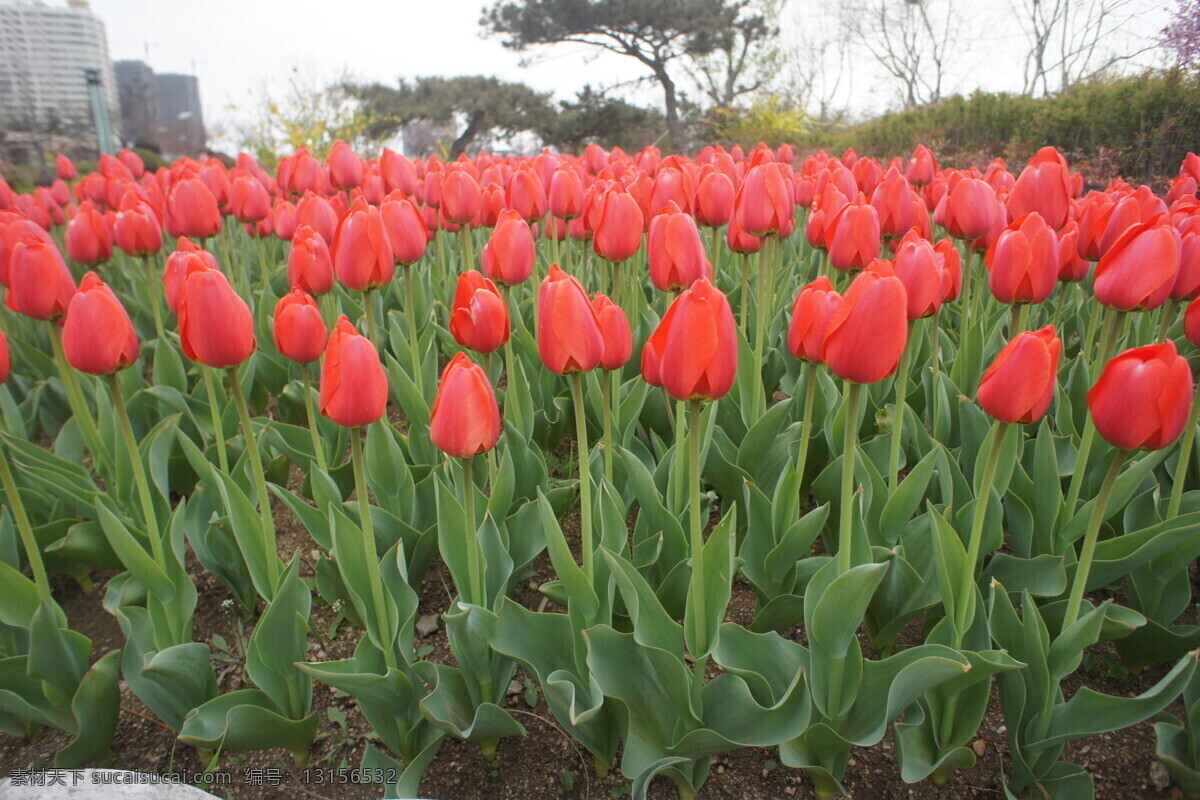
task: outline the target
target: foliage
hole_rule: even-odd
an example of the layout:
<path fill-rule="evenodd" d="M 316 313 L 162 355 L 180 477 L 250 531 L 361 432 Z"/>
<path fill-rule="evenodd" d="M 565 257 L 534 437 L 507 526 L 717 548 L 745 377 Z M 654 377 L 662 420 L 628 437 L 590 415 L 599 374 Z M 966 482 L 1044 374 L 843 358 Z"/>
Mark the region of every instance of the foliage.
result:
<path fill-rule="evenodd" d="M 613 98 L 586 85 L 577 95 L 575 100 L 560 100 L 558 113 L 549 117 L 535 130 L 545 144 L 566 151 L 580 151 L 590 141 L 607 148 L 619 146 L 631 152 L 653 143 L 665 127 L 661 112 L 634 105 L 620 98 Z"/>
<path fill-rule="evenodd" d="M 808 131 L 809 120 L 802 109 L 778 95 L 772 95 L 744 110 L 734 108 L 710 110 L 702 122 L 705 138 L 728 144 L 739 144 L 751 147 L 760 141 L 775 147 L 786 142 L 794 142 Z"/>
<path fill-rule="evenodd" d="M 1171 21 L 1160 34 L 1159 43 L 1173 55 L 1176 65 L 1184 69 L 1193 70 L 1200 70 L 1200 0 L 1176 0 L 1176 6 L 1173 11 Z"/>

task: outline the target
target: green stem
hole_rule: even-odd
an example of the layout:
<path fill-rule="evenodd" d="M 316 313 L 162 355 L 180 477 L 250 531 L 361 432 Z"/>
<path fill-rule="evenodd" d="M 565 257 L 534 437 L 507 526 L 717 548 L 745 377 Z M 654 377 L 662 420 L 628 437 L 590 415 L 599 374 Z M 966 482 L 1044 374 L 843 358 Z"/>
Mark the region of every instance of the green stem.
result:
<path fill-rule="evenodd" d="M 388 667 L 395 668 L 397 664 L 395 649 L 388 640 L 391 634 L 379 565 L 378 552 L 373 531 L 373 523 L 370 511 L 369 493 L 366 482 L 361 440 L 362 436 L 360 428 L 355 427 L 350 430 L 352 467 L 354 475 L 368 580 L 381 640 L 380 644 Z"/>
<path fill-rule="evenodd" d="M 932 409 L 930 417 L 931 428 L 936 438 L 938 427 L 938 413 L 940 406 L 940 357 L 941 353 L 940 338 L 940 305 L 933 314 L 932 335 L 932 346 L 933 354 L 932 363 L 933 379 L 930 405 Z"/>
<path fill-rule="evenodd" d="M 962 261 L 962 288 L 959 296 L 961 329 L 964 333 L 969 330 L 969 326 L 972 307 L 972 266 L 975 258 L 968 242 L 966 247 L 966 254 Z"/>
<path fill-rule="evenodd" d="M 403 267 L 405 288 L 405 314 L 407 322 L 412 361 L 413 379 L 419 391 L 423 391 L 421 361 L 419 353 L 419 339 L 416 324 L 416 310 L 414 298 L 412 271 L 416 268 L 413 266 Z"/>
<path fill-rule="evenodd" d="M 64 385 L 72 412 L 75 417 L 86 445 L 98 464 L 109 464 L 109 456 L 103 445 L 74 368 L 67 361 L 62 341 L 62 327 L 53 321 L 49 321 L 51 343 L 61 379 Z"/>
<path fill-rule="evenodd" d="M 378 350 L 378 340 L 376 322 L 374 316 L 373 297 L 370 290 L 363 292 L 363 300 L 368 330 L 368 337 L 374 347 Z"/>
<path fill-rule="evenodd" d="M 770 239 L 765 239 L 758 254 L 758 264 L 757 307 L 756 312 L 754 350 L 756 375 L 761 373 L 765 332 L 767 297 L 766 299 L 768 261 L 769 257 Z"/>
<path fill-rule="evenodd" d="M 612 384 L 614 380 L 615 372 L 606 370 L 602 377 L 603 397 L 604 452 L 605 458 L 605 477 L 607 481 L 612 482 L 613 478 L 612 422 L 613 413 L 612 406 Z"/>
<path fill-rule="evenodd" d="M 483 607 L 487 604 L 485 577 L 482 554 L 479 546 L 475 512 L 475 488 L 473 478 L 473 456 L 459 460 L 460 471 L 459 476 L 464 501 L 465 523 L 464 537 L 468 559 L 468 586 L 465 593 L 470 603 Z"/>
<path fill-rule="evenodd" d="M 1186 427 L 1183 434 L 1179 459 L 1177 464 L 1166 519 L 1173 519 L 1178 513 L 1180 506 L 1189 463 L 1193 448 L 1194 438 L 1200 413 L 1200 391 L 1193 400 Z"/>
<path fill-rule="evenodd" d="M 464 272 L 474 267 L 473 260 L 471 234 L 469 226 L 464 224 L 459 228 L 462 262 L 460 272 Z"/>
<path fill-rule="evenodd" d="M 1091 449 L 1097 432 L 1089 414 L 1077 453 L 1076 460 L 1065 503 L 1065 509 L 1068 515 L 1066 519 L 1073 517 L 1086 472 Z"/>
<path fill-rule="evenodd" d="M 306 414 L 318 467 L 322 472 L 328 472 L 328 465 L 323 445 L 317 424 L 318 420 L 313 403 L 309 366 L 308 364 L 300 364 L 301 368 Z"/>
<path fill-rule="evenodd" d="M 747 317 L 749 305 L 748 291 L 749 281 L 748 273 L 749 271 L 749 255 L 744 253 L 741 255 L 741 292 L 739 297 L 740 303 L 740 320 L 739 329 L 744 338 L 747 334 L 747 329 L 748 321 Z"/>
<path fill-rule="evenodd" d="M 256 490 L 264 537 L 269 584 L 273 595 L 278 586 L 279 574 L 279 559 L 277 551 L 275 530 L 270 503 L 270 496 L 267 491 L 265 477 L 248 407 L 237 374 L 236 367 L 230 367 L 228 371 L 229 380 L 239 414 L 247 451 L 256 486 Z"/>
<path fill-rule="evenodd" d="M 817 380 L 817 367 L 815 363 L 810 362 L 806 364 L 805 377 L 805 400 L 802 421 L 802 435 L 796 468 L 799 474 L 802 488 L 809 444 L 812 434 L 813 422 L 812 418 Z M 801 494 L 800 511 L 803 515 L 806 504 L 804 501 L 805 495 Z"/>
<path fill-rule="evenodd" d="M 896 396 L 895 407 L 895 417 L 892 428 L 892 437 L 889 458 L 889 486 L 892 493 L 897 489 L 899 464 L 902 446 L 904 417 L 906 412 L 906 395 L 913 350 L 912 335 L 914 326 L 911 320 L 908 324 L 906 342 L 902 353 L 895 385 Z"/>
<path fill-rule="evenodd" d="M 0 452 L 0 483 L 8 499 L 25 553 L 30 566 L 36 588 L 40 599 L 53 607 L 52 593 L 42 557 L 42 552 L 38 544 L 10 468 L 8 451 Z"/>
<path fill-rule="evenodd" d="M 692 655 L 699 659 L 708 652 L 707 631 L 707 622 L 705 618 L 704 587 L 704 544 L 700 502 L 701 492 L 701 472 L 700 455 L 703 432 L 701 422 L 703 407 L 698 401 L 689 404 L 689 428 L 690 500 L 689 505 L 690 545 L 692 561 L 691 587 L 692 605 L 696 617 L 697 645 L 699 652 Z M 703 681 L 703 666 L 697 663 L 698 681 Z"/>
<path fill-rule="evenodd" d="M 841 501 L 838 551 L 837 555 L 839 574 L 847 572 L 852 566 L 852 554 L 851 550 L 853 519 L 854 472 L 857 446 L 857 429 L 862 386 L 846 380 L 844 441 L 841 489 Z"/>
<path fill-rule="evenodd" d="M 1121 469 L 1128 456 L 1128 451 L 1118 450 L 1096 497 L 1086 533 L 1069 600 L 1062 626 L 1061 633 L 1069 630 L 1077 620 L 1097 542 L 1100 529 L 1108 502 Z"/>
<path fill-rule="evenodd" d="M 269 290 L 270 286 L 270 273 L 266 245 L 264 238 L 260 236 L 257 240 L 259 254 L 260 270 L 260 277 L 263 290 Z"/>
<path fill-rule="evenodd" d="M 591 481 L 583 391 L 581 373 L 575 372 L 570 375 L 571 386 L 575 417 L 576 435 L 579 456 L 581 528 L 582 569 L 590 585 L 593 580 L 593 550 L 592 527 Z"/>
<path fill-rule="evenodd" d="M 200 368 L 206 388 L 214 439 L 218 452 L 218 460 L 221 471 L 228 474 L 229 470 L 225 436 L 223 430 L 221 408 L 218 399 L 212 369 L 201 364 Z"/>
<path fill-rule="evenodd" d="M 997 467 L 1010 424 L 998 420 L 996 430 L 984 469 L 981 484 L 981 490 L 974 507 L 966 559 L 962 576 L 961 591 L 962 602 L 955 620 L 952 647 L 959 650 L 963 638 L 971 623 L 974 613 L 974 591 L 976 566 L 980 558 L 983 530 Z"/>
<path fill-rule="evenodd" d="M 161 287 L 156 277 L 148 255 L 142 255 L 142 259 L 152 313 L 154 318 L 157 341 L 161 342 L 164 338 L 163 314 L 160 301 Z"/>
<path fill-rule="evenodd" d="M 1011 319 L 1009 335 L 1010 340 L 1026 330 L 1029 304 L 1023 303 L 1018 304 L 1014 304 L 1011 309 Z"/>
<path fill-rule="evenodd" d="M 135 435 L 132 428 L 118 378 L 116 373 L 109 373 L 107 377 L 108 385 L 114 403 L 133 471 L 134 480 L 139 495 L 147 537 L 150 543 L 152 556 L 157 564 L 161 565 L 165 563 L 162 547 L 162 536 L 157 521 L 153 498 Z"/>
<path fill-rule="evenodd" d="M 1178 301 L 1169 298 L 1162 307 L 1162 317 L 1156 341 L 1166 341 L 1168 332 L 1175 319 L 1175 310 Z"/>

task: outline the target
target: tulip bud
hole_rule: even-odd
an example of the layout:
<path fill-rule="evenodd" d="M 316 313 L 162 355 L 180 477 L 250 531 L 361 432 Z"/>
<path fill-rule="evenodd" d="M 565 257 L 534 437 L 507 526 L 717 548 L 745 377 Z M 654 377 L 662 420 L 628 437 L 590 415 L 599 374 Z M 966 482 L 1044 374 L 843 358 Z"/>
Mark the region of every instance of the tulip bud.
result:
<path fill-rule="evenodd" d="M 65 155 L 61 153 L 56 155 L 55 164 L 57 177 L 65 181 L 75 180 L 78 176 L 78 172 L 76 167 L 71 160 Z"/>
<path fill-rule="evenodd" d="M 74 280 L 56 246 L 47 237 L 29 232 L 20 232 L 14 240 L 9 241 L 10 248 L 7 273 L 7 304 L 10 309 L 35 319 L 48 320 L 65 315 L 76 288 Z"/>
<path fill-rule="evenodd" d="M 492 353 L 508 341 L 510 334 L 510 324 L 507 308 L 494 283 L 475 270 L 470 270 L 460 275 L 450 311 L 449 331 L 460 345 L 480 353 Z"/>
<path fill-rule="evenodd" d="M 964 177 L 955 182 L 946 195 L 945 200 L 943 225 L 953 238 L 972 240 L 987 235 L 997 211 L 997 198 L 994 190 L 986 181 Z"/>
<path fill-rule="evenodd" d="M 1042 303 L 1050 297 L 1056 284 L 1058 272 L 1058 242 L 1055 233 L 1035 211 L 1017 219 L 1000 233 L 993 245 L 988 249 L 985 262 L 989 273 L 989 287 L 996 299 L 1003 303 Z"/>
<path fill-rule="evenodd" d="M 561 167 L 556 169 L 551 178 L 548 202 L 550 214 L 559 219 L 568 220 L 580 217 L 583 212 L 583 190 L 582 181 L 578 173 L 572 167 Z"/>
<path fill-rule="evenodd" d="M 68 225 L 65 235 L 65 246 L 69 257 L 76 262 L 88 266 L 92 266 L 108 260 L 112 254 L 113 245 L 110 231 L 103 215 L 89 202 L 83 202 Z"/>
<path fill-rule="evenodd" d="M 907 297 L 907 314 L 909 321 L 933 315 L 941 305 L 945 292 L 942 275 L 942 268 L 933 245 L 921 237 L 916 229 L 912 229 L 900 242 L 894 260 L 894 273 L 905 285 Z"/>
<path fill-rule="evenodd" d="M 604 354 L 604 341 L 596 314 L 581 284 L 554 264 L 539 288 L 537 308 L 537 338 L 541 359 L 548 369 L 560 375 L 589 371 L 600 365 Z"/>
<path fill-rule="evenodd" d="M 295 362 L 305 364 L 319 359 L 326 344 L 328 332 L 316 301 L 302 289 L 294 288 L 277 302 L 274 313 L 273 337 L 276 348 L 281 355 Z"/>
<path fill-rule="evenodd" d="M 178 291 L 177 312 L 180 340 L 184 354 L 191 360 L 216 368 L 225 368 L 239 365 L 252 355 L 256 347 L 253 318 L 248 305 L 238 296 L 222 273 L 208 267 L 199 255 L 190 253 L 185 262 L 186 271 Z"/>
<path fill-rule="evenodd" d="M 11 362 L 8 341 L 4 331 L 0 328 L 0 384 L 6 382 L 11 372 Z"/>
<path fill-rule="evenodd" d="M 496 445 L 501 431 L 501 420 L 493 389 L 482 368 L 472 362 L 465 353 L 458 353 L 445 368 L 432 408 L 429 433 L 431 442 L 450 457 L 467 458 L 487 452 Z"/>
<path fill-rule="evenodd" d="M 947 302 L 957 299 L 961 291 L 963 277 L 962 272 L 961 255 L 950 239 L 941 239 L 933 246 L 938 259 L 941 272 L 943 293 L 942 302 Z"/>
<path fill-rule="evenodd" d="M 996 419 L 1009 423 L 1027 424 L 1038 421 L 1047 413 L 1055 393 L 1057 371 L 1062 345 L 1053 326 L 1048 325 L 1037 331 L 1020 333 L 1007 344 L 984 373 L 979 384 L 977 399 L 983 410 Z"/>
<path fill-rule="evenodd" d="M 738 226 L 736 217 L 731 217 L 726 234 L 726 244 L 732 252 L 745 255 L 758 253 L 762 244 L 762 239 L 746 233 Z"/>
<path fill-rule="evenodd" d="M 1192 299 L 1200 294 L 1200 225 L 1195 225 L 1191 230 L 1181 234 L 1180 264 L 1176 279 L 1170 294 L 1171 299 Z"/>
<path fill-rule="evenodd" d="M 1193 395 L 1193 380 L 1187 361 L 1177 353 L 1174 343 L 1169 339 L 1164 343 L 1129 349 L 1109 361 L 1097 382 L 1087 395 L 1087 402 L 1095 428 L 1112 446 L 1126 450 L 1161 449 L 1169 446 L 1179 437 L 1187 422 Z"/>
<path fill-rule="evenodd" d="M 876 212 L 882 236 L 889 239 L 905 236 L 912 227 L 915 220 L 914 206 L 917 200 L 909 183 L 897 169 L 891 167 L 870 193 L 870 204 Z M 869 160 L 860 160 L 859 164 L 875 162 Z M 864 192 L 869 190 L 860 186 L 860 190 Z"/>
<path fill-rule="evenodd" d="M 386 409 L 388 394 L 388 382 L 376 347 L 356 330 L 344 314 L 339 319 L 327 343 L 321 370 L 319 393 L 319 410 L 323 416 L 346 428 L 369 425 L 382 417 Z"/>
<path fill-rule="evenodd" d="M 1079 232 L 1078 225 L 1074 220 L 1070 220 L 1059 233 L 1058 240 L 1058 253 L 1059 257 L 1058 278 L 1059 282 L 1079 282 L 1086 278 L 1090 270 L 1091 265 L 1079 255 L 1077 243 Z"/>
<path fill-rule="evenodd" d="M 1194 347 L 1200 348 L 1200 297 L 1190 303 L 1185 313 L 1184 326 L 1184 331 L 1187 338 Z"/>
<path fill-rule="evenodd" d="M 528 169 L 519 169 L 513 175 L 508 184 L 506 192 L 506 207 L 517 211 L 523 219 L 530 222 L 539 220 L 546 215 L 547 201 L 545 190 L 535 173 Z"/>
<path fill-rule="evenodd" d="M 200 259 L 201 265 L 209 269 L 220 271 L 214 255 L 198 247 L 185 237 L 178 239 L 178 249 L 168 257 L 163 276 L 164 292 L 170 312 L 177 313 L 180 290 L 184 279 L 188 271 L 188 263 L 193 256 Z"/>
<path fill-rule="evenodd" d="M 788 331 L 787 346 L 792 355 L 799 360 L 818 364 L 822 364 L 821 352 L 828 326 L 837 305 L 842 297 L 835 291 L 828 277 L 822 275 L 802 289 L 794 304 Z"/>
<path fill-rule="evenodd" d="M 1009 213 L 1014 218 L 1022 217 L 1032 212 L 1038 213 L 1048 226 L 1055 230 L 1062 228 L 1070 211 L 1072 194 L 1069 171 L 1064 158 L 1052 147 L 1043 147 L 1034 157 L 1022 172 L 1013 187 L 1008 200 Z"/>
<path fill-rule="evenodd" d="M 734 213 L 740 229 L 751 235 L 761 237 L 778 233 L 792 217 L 793 207 L 792 192 L 778 164 L 769 163 L 755 166 L 748 171 L 734 201 Z"/>
<path fill-rule="evenodd" d="M 394 271 L 394 256 L 379 210 L 360 199 L 356 201 L 338 225 L 330 248 L 336 275 L 343 285 L 354 291 L 370 291 L 387 284 L 392 278 Z"/>
<path fill-rule="evenodd" d="M 695 216 L 698 223 L 706 227 L 720 227 L 728 224 L 733 216 L 733 207 L 736 191 L 730 178 L 721 172 L 713 171 L 702 178 L 697 189 L 695 203 Z"/>
<path fill-rule="evenodd" d="M 441 209 L 446 218 L 458 224 L 470 224 L 480 212 L 481 202 L 480 187 L 474 178 L 464 170 L 454 170 L 448 174 L 442 182 L 441 193 Z"/>
<path fill-rule="evenodd" d="M 628 193 L 614 190 L 606 193 L 594 229 L 593 247 L 596 255 L 608 261 L 619 262 L 629 259 L 637 252 L 641 244 L 644 221 L 642 212 L 633 196 Z"/>
<path fill-rule="evenodd" d="M 287 200 L 278 200 L 273 207 L 272 216 L 272 222 L 276 236 L 285 241 L 291 241 L 298 226 L 298 218 L 296 206 Z"/>
<path fill-rule="evenodd" d="M 517 211 L 510 209 L 502 212 L 483 250 L 481 260 L 483 272 L 492 281 L 510 286 L 522 283 L 531 275 L 536 259 L 535 243 L 530 225 Z"/>
<path fill-rule="evenodd" d="M 337 230 L 339 219 L 337 213 L 329 202 L 323 197 L 307 191 L 296 204 L 296 220 L 298 225 L 308 225 L 316 229 L 327 243 L 331 243 Z"/>
<path fill-rule="evenodd" d="M 932 183 L 935 178 L 938 169 L 936 159 L 933 153 L 924 145 L 918 145 L 907 165 L 906 177 L 909 183 L 920 186 Z"/>
<path fill-rule="evenodd" d="M 72 297 L 62 331 L 63 345 L 67 361 L 76 369 L 94 375 L 105 375 L 130 366 L 137 358 L 140 349 L 136 332 L 126 310 L 110 288 L 92 271 L 85 275 L 76 294 Z"/>
<path fill-rule="evenodd" d="M 214 236 L 220 232 L 222 223 L 217 199 L 203 181 L 197 178 L 186 178 L 175 184 L 170 193 L 167 204 L 170 223 L 177 235 L 203 239 Z"/>
<path fill-rule="evenodd" d="M 835 309 L 829 324 L 821 351 L 821 358 L 839 378 L 861 384 L 876 383 L 891 375 L 897 368 L 907 340 L 907 298 L 904 284 L 894 274 L 891 261 L 876 261 L 856 277 Z"/>
<path fill-rule="evenodd" d="M 592 307 L 596 314 L 604 344 L 604 354 L 600 363 L 604 369 L 613 370 L 621 369 L 629 360 L 632 354 L 632 331 L 624 310 L 598 291 L 592 301 Z"/>
<path fill-rule="evenodd" d="M 122 202 L 114 224 L 114 239 L 123 252 L 131 256 L 144 256 L 155 255 L 161 250 L 163 242 L 162 228 L 156 213 L 150 205 L 142 200 L 133 192 L 127 192 Z"/>
<path fill-rule="evenodd" d="M 1168 297 L 1175 284 L 1180 264 L 1181 238 L 1179 232 L 1170 225 L 1168 215 L 1159 215 L 1144 223 L 1136 224 L 1125 230 L 1102 257 L 1096 267 L 1093 290 L 1097 301 L 1106 306 L 1122 311 L 1145 310 L 1159 307 Z"/>
<path fill-rule="evenodd" d="M 673 398 L 685 401 L 707 401 L 719 399 L 728 393 L 736 376 L 738 355 L 737 330 L 731 309 L 725 296 L 705 278 L 701 278 L 676 298 L 643 349 L 643 374 L 650 373 Z"/>
<path fill-rule="evenodd" d="M 864 268 L 877 258 L 881 245 L 880 221 L 877 213 L 860 193 L 857 201 L 846 205 L 832 218 L 826 217 L 825 231 L 830 264 L 840 271 L 850 271 Z"/>
<path fill-rule="evenodd" d="M 429 237 L 423 217 L 411 201 L 402 197 L 391 199 L 385 199 L 379 210 L 396 265 L 409 266 L 420 260 L 427 248 Z"/>
<path fill-rule="evenodd" d="M 321 296 L 333 289 L 334 273 L 331 254 L 326 243 L 319 233 L 310 226 L 302 225 L 295 232 L 289 253 L 287 270 L 289 287 L 298 288 L 311 295 Z"/>
<path fill-rule="evenodd" d="M 680 291 L 690 286 L 700 278 L 711 278 L 712 271 L 694 218 L 680 211 L 673 203 L 669 203 L 665 210 L 652 218 L 648 234 L 647 251 L 650 275 L 653 283 L 660 291 Z"/>
<path fill-rule="evenodd" d="M 266 190 L 258 179 L 248 173 L 241 173 L 234 178 L 230 188 L 230 208 L 233 214 L 240 222 L 247 223 L 258 222 L 267 218 L 271 212 L 270 198 Z"/>
<path fill-rule="evenodd" d="M 384 148 L 380 156 L 380 169 L 384 182 L 386 192 L 390 193 L 399 189 L 405 196 L 410 196 L 416 193 L 419 182 L 415 167 L 408 158 L 395 152 L 388 148 Z"/>
<path fill-rule="evenodd" d="M 363 177 L 363 169 L 361 161 L 346 142 L 340 139 L 334 142 L 326 159 L 326 164 L 329 170 L 330 180 L 334 188 L 345 190 L 361 185 Z"/>

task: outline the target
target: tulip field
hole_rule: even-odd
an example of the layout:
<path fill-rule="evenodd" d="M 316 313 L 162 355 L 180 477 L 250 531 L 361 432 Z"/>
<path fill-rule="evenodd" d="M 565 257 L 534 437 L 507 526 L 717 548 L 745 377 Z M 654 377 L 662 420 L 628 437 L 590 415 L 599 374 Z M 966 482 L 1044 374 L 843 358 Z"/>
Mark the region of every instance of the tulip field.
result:
<path fill-rule="evenodd" d="M 777 789 L 729 788 L 726 764 L 743 753 L 797 797 L 988 797 L 1069 800 L 1200 794 L 1200 626 L 1192 599 L 1200 523 L 1193 365 L 1200 365 L 1200 156 L 1189 155 L 1165 193 L 1117 180 L 1092 187 L 1050 146 L 1023 164 L 942 165 L 923 145 L 907 159 L 709 146 L 692 156 L 588 147 L 584 154 L 410 159 L 389 150 L 365 159 L 339 140 L 323 161 L 303 149 L 268 169 L 243 153 L 234 164 L 184 159 L 151 173 L 130 150 L 84 174 L 60 155 L 54 184 L 20 195 L 0 181 L 0 745 L 16 767 L 125 766 L 130 721 L 163 734 L 170 757 L 212 770 L 276 765 L 309 796 L 508 798 L 496 776 L 551 771 L 520 797 L 776 797 Z M 1093 785 L 1106 753 L 1134 747 L 1127 735 L 1152 739 L 1127 784 Z M 882 756 L 892 779 L 858 791 Z M 555 750 L 520 748 L 535 729 Z M 991 784 L 973 784 L 985 760 Z"/>

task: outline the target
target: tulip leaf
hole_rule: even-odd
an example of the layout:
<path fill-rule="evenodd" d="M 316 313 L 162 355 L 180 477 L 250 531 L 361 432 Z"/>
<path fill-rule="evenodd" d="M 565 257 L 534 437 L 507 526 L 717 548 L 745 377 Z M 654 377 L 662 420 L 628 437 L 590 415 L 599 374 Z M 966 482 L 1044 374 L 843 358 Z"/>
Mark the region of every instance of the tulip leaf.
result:
<path fill-rule="evenodd" d="M 894 492 L 888 493 L 879 521 L 879 530 L 882 543 L 887 546 L 895 546 L 899 541 L 903 529 L 919 507 L 937 463 L 939 454 L 938 449 L 929 451 L 909 472 L 896 488 Z"/>
<path fill-rule="evenodd" d="M 101 657 L 84 675 L 71 699 L 71 710 L 75 721 L 74 730 L 77 736 L 54 756 L 55 768 L 75 768 L 86 764 L 105 760 L 118 724 L 120 695 L 118 684 L 118 676 L 121 651 L 113 650 Z"/>
<path fill-rule="evenodd" d="M 110 508 L 111 500 L 102 496 L 97 498 L 96 510 L 102 527 L 111 546 L 130 571 L 164 604 L 173 602 L 177 589 L 162 567 L 152 557 Z"/>
<path fill-rule="evenodd" d="M 707 657 L 716 646 L 720 629 L 731 595 L 731 585 L 734 569 L 734 557 L 736 517 L 736 506 L 732 506 L 703 545 L 703 572 L 698 583 L 693 580 L 687 599 L 684 620 L 685 642 L 689 653 L 697 660 Z M 701 603 L 703 608 L 703 628 L 697 618 Z M 695 596 L 698 589 L 701 596 Z"/>
<path fill-rule="evenodd" d="M 217 696 L 189 713 L 179 733 L 179 739 L 182 743 L 205 750 L 260 750 L 280 748 L 288 750 L 300 757 L 306 755 L 315 736 L 319 722 L 317 714 L 313 713 L 300 720 L 289 719 L 274 709 L 270 698 L 259 689 L 243 689 Z"/>
<path fill-rule="evenodd" d="M 556 574 L 563 583 L 573 604 L 578 603 L 578 610 L 585 619 L 593 619 L 599 610 L 599 599 L 594 589 L 587 579 L 582 570 L 576 563 L 567 543 L 551 504 L 544 494 L 539 489 L 537 505 L 548 552 Z"/>

